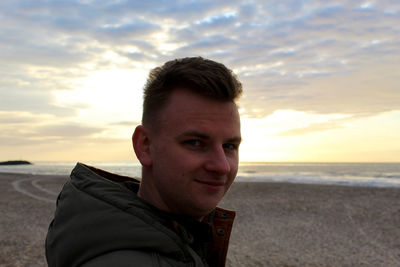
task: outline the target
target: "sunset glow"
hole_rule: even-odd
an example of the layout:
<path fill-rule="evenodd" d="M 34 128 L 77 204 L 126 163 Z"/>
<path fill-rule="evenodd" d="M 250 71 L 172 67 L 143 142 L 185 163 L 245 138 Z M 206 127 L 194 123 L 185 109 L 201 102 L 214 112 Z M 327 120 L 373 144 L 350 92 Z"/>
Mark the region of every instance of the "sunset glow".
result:
<path fill-rule="evenodd" d="M 196 1 L 169 3 L 165 5 L 131 1 L 105 2 L 99 5 L 92 1 L 63 2 L 53 1 L 2 1 L 0 14 L 7 23 L 0 26 L 0 160 L 23 159 L 34 161 L 135 161 L 130 139 L 133 131 L 140 122 L 142 109 L 142 90 L 151 69 L 175 58 L 190 56 L 203 56 L 223 63 L 236 73 L 243 84 L 244 94 L 238 103 L 242 120 L 243 143 L 240 148 L 241 161 L 400 162 L 400 156 L 400 33 L 400 6 L 397 1 L 369 2 L 336 1 L 327 3 L 323 1 L 260 1 L 244 2 Z"/>

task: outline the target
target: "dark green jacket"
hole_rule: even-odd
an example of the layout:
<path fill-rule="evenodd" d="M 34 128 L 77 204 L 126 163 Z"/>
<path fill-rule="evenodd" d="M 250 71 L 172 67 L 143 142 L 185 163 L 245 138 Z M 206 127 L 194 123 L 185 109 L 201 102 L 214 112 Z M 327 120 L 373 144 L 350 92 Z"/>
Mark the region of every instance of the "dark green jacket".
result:
<path fill-rule="evenodd" d="M 119 267 L 126 266 L 224 266 L 225 262 L 230 233 L 235 213 L 218 208 L 206 218 L 212 236 L 211 240 L 205 239 L 206 254 L 202 254 L 194 248 L 193 232 L 188 231 L 186 227 L 172 217 L 163 216 L 163 213 L 141 199 L 136 195 L 140 182 L 132 178 L 116 175 L 78 163 L 71 174 L 71 179 L 63 188 L 57 200 L 57 207 L 54 218 L 50 225 L 46 240 L 46 256 L 49 267 L 78 266 L 90 267 L 113 266 Z"/>

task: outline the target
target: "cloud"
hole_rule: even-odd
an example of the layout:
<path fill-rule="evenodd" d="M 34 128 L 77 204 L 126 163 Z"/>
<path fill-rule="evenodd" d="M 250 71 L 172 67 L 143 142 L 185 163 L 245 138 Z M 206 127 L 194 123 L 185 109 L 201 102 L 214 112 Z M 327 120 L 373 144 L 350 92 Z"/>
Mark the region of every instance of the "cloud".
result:
<path fill-rule="evenodd" d="M 113 127 L 121 126 L 122 122 L 113 126 L 105 126 L 101 127 L 88 124 L 74 122 L 62 121 L 57 123 L 53 115 L 37 115 L 26 112 L 18 112 L 0 111 L 0 147 L 15 147 L 17 150 L 26 146 L 31 146 L 53 144 L 65 144 L 72 145 L 82 143 L 100 143 L 104 142 L 113 143 L 122 141 L 126 138 L 115 137 L 107 135 L 107 132 L 112 130 Z"/>
<path fill-rule="evenodd" d="M 95 30 L 95 33 L 93 37 L 100 41 L 105 41 L 109 43 L 121 44 L 121 42 L 129 42 L 133 39 L 139 39 L 147 36 L 153 33 L 156 33 L 160 28 L 159 26 L 142 20 L 138 20 L 127 23 L 129 24 L 116 25 L 110 24 L 103 25 Z"/>
<path fill-rule="evenodd" d="M 303 127 L 300 127 L 288 130 L 277 134 L 279 136 L 295 136 L 304 135 L 306 134 L 318 132 L 331 130 L 345 127 L 345 123 L 352 120 L 353 118 L 351 119 L 347 118 L 345 119 L 338 119 L 330 120 L 326 122 L 314 123 L 312 123 Z"/>
<path fill-rule="evenodd" d="M 44 136 L 62 138 L 66 137 L 71 138 L 90 136 L 96 133 L 101 133 L 102 129 L 98 127 L 89 126 L 85 126 L 77 124 L 72 123 L 68 124 L 64 123 L 62 124 L 49 124 L 41 126 L 35 128 L 35 136 Z"/>
<path fill-rule="evenodd" d="M 130 127 L 138 125 L 142 124 L 141 123 L 140 121 L 119 121 L 111 123 L 108 125 L 115 126 L 119 126 Z"/>
<path fill-rule="evenodd" d="M 199 55 L 220 61 L 236 71 L 244 86 L 244 95 L 239 104 L 246 107 L 246 117 L 265 117 L 277 110 L 287 109 L 320 114 L 340 113 L 349 115 L 360 114 L 371 116 L 387 111 L 400 109 L 400 71 L 398 67 L 400 60 L 400 4 L 396 1 L 381 1 L 370 4 L 345 1 L 256 1 L 179 1 L 163 4 L 158 1 L 39 1 L 0 1 L 0 15 L 5 22 L 0 27 L 0 111 L 21 112 L 39 117 L 48 116 L 65 124 L 44 123 L 40 127 L 30 128 L 32 132 L 48 136 L 79 138 L 99 134 L 106 129 L 96 124 L 70 124 L 82 117 L 83 111 L 91 108 L 85 101 L 61 105 L 54 96 L 56 91 L 70 91 L 79 90 L 81 85 L 76 81 L 87 76 L 95 70 L 111 68 L 141 68 L 147 70 L 172 58 Z M 333 123 L 314 125 L 296 132 L 329 128 L 341 125 Z M 26 118 L 10 117 L 3 121 L 22 124 Z M 10 127 L 9 134 L 19 129 Z M 21 138 L 28 136 L 21 133 Z"/>

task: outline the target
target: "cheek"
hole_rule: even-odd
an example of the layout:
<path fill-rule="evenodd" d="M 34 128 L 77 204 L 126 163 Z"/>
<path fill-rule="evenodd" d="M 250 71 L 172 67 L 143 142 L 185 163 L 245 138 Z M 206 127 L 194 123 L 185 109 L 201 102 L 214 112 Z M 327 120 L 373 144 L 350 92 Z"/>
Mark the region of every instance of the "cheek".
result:
<path fill-rule="evenodd" d="M 231 173 L 234 173 L 236 176 L 236 174 L 238 170 L 238 166 L 239 160 L 238 162 L 238 158 L 237 156 L 232 158 L 229 161 L 230 167 L 231 169 Z"/>

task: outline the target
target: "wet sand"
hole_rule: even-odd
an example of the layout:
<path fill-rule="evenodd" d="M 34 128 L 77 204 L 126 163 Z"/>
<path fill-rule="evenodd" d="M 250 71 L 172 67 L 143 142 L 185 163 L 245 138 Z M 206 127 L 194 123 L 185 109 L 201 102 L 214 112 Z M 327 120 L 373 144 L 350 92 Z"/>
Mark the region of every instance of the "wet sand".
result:
<path fill-rule="evenodd" d="M 236 182 L 221 204 L 222 207 L 236 210 L 237 214 L 228 254 L 227 266 L 400 266 L 400 188 L 376 188 L 323 185 L 306 185 L 282 183 L 256 183 Z M 44 241 L 47 230 L 55 209 L 55 201 L 58 193 L 68 178 L 67 176 L 56 176 L 13 174 L 0 173 L 0 248 L 0 266 L 47 266 L 44 254 Z"/>

